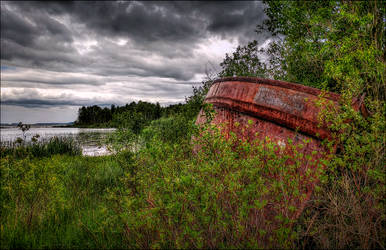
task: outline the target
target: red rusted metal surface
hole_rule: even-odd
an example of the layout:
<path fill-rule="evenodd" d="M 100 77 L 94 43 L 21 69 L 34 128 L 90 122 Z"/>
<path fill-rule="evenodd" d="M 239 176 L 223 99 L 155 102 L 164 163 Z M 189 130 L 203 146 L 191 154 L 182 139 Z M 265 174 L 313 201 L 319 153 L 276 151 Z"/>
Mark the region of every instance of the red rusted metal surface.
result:
<path fill-rule="evenodd" d="M 268 137 L 284 149 L 288 143 L 288 139 L 292 139 L 294 145 L 304 143 L 305 139 L 311 141 L 302 148 L 301 153 L 310 155 L 314 150 L 313 158 L 317 159 L 321 158 L 326 150 L 321 143 L 323 139 L 330 138 L 330 133 L 326 126 L 319 126 L 320 122 L 318 119 L 320 108 L 315 104 L 322 92 L 317 89 L 297 84 L 282 81 L 265 79 L 250 77 L 229 77 L 216 80 L 210 89 L 204 102 L 212 104 L 216 114 L 211 122 L 217 124 L 226 123 L 225 134 L 227 137 L 230 131 L 234 132 L 238 137 L 245 136 L 245 132 L 240 131 L 249 123 L 252 123 L 246 132 L 249 139 L 259 139 L 263 140 Z M 299 190 L 304 194 L 305 199 L 300 199 L 294 198 L 293 204 L 298 208 L 291 217 L 296 218 L 300 215 L 311 195 L 314 188 L 315 181 L 309 178 L 313 178 L 317 175 L 306 176 L 307 166 L 304 164 L 298 168 L 298 174 L 305 180 L 300 184 L 304 186 Z M 326 92 L 323 96 L 324 100 L 331 101 L 333 105 L 339 106 L 338 102 L 340 97 L 337 93 Z M 353 106 L 356 110 L 360 110 L 365 114 L 365 109 L 362 103 L 363 100 L 357 100 L 353 101 Z M 197 118 L 196 124 L 201 124 L 207 121 L 202 110 Z"/>

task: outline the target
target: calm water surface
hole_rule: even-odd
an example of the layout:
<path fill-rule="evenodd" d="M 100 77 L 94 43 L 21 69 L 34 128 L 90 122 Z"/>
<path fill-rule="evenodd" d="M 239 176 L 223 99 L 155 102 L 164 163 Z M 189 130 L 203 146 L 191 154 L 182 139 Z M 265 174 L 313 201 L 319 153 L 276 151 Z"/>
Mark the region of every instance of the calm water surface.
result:
<path fill-rule="evenodd" d="M 85 128 L 66 128 L 38 127 L 32 127 L 25 133 L 26 137 L 26 142 L 31 141 L 33 135 L 40 134 L 39 141 L 49 139 L 53 137 L 71 137 L 81 145 L 82 149 L 82 154 L 92 156 L 106 155 L 110 153 L 107 148 L 105 144 L 105 138 L 116 129 L 112 128 L 93 129 Z M 12 127 L 10 128 L 0 128 L 1 140 L 2 143 L 7 142 L 11 142 L 15 141 L 19 137 L 23 138 L 23 134 L 21 130 L 17 128 Z"/>

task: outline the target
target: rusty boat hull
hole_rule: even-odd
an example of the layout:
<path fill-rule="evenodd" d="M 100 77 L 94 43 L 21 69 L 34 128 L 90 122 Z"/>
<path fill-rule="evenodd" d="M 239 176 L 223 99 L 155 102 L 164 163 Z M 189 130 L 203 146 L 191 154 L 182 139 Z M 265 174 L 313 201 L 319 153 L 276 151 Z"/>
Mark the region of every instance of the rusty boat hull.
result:
<path fill-rule="evenodd" d="M 209 90 L 205 99 L 205 103 L 212 104 L 215 114 L 211 122 L 213 124 L 225 124 L 223 132 L 227 137 L 231 131 L 240 138 L 266 140 L 267 136 L 272 141 L 285 148 L 290 138 L 293 145 L 308 142 L 302 149 L 300 153 L 310 155 L 315 161 L 325 157 L 327 149 L 322 144 L 322 140 L 331 138 L 331 134 L 326 125 L 322 127 L 318 116 L 321 108 L 315 102 L 321 99 L 339 108 L 339 94 L 327 92 L 298 84 L 281 81 L 250 77 L 227 77 L 215 81 Z M 297 209 L 290 217 L 295 220 L 299 216 L 310 199 L 316 183 L 318 182 L 316 174 L 306 175 L 308 164 L 302 164 L 296 173 L 303 179 L 300 189 L 302 199 L 293 196 L 291 202 Z M 195 123 L 199 125 L 206 122 L 206 118 L 202 109 Z M 355 110 L 365 110 L 357 99 L 353 104 Z M 312 173 L 316 173 L 316 169 L 312 169 Z M 272 210 L 266 213 L 272 215 Z M 248 130 L 243 130 L 246 126 Z"/>

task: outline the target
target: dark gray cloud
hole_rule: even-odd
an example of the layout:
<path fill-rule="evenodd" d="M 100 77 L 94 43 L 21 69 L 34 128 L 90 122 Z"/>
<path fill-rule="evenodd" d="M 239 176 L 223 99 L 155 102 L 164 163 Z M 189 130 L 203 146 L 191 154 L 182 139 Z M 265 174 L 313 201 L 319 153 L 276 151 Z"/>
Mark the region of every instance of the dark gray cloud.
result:
<path fill-rule="evenodd" d="M 45 100 L 39 99 L 25 99 L 20 98 L 16 99 L 7 99 L 1 103 L 4 105 L 10 105 L 26 107 L 36 107 L 55 106 L 69 105 L 76 106 L 83 105 L 85 104 L 78 103 L 74 103 L 70 101 L 66 100 L 60 100 L 62 101 L 43 99 Z M 101 105 L 97 103 L 96 105 Z"/>
<path fill-rule="evenodd" d="M 225 54 L 230 53 L 238 45 L 256 39 L 262 43 L 270 37 L 266 34 L 255 35 L 254 28 L 265 19 L 263 3 L 248 1 L 202 2 L 180 1 L 173 2 L 159 1 L 152 2 L 106 1 L 63 1 L 55 2 L 37 1 L 13 2 L 1 1 L 1 102 L 7 106 L 15 105 L 28 107 L 47 106 L 70 106 L 113 103 L 122 104 L 134 100 L 158 101 L 163 104 L 181 102 L 191 94 L 191 86 L 200 82 L 205 75 L 208 65 L 218 66 Z"/>
<path fill-rule="evenodd" d="M 24 47 L 39 49 L 57 49 L 59 48 L 66 52 L 71 52 L 72 48 L 66 45 L 73 41 L 71 32 L 67 27 L 45 13 L 41 13 L 41 10 L 37 9 L 33 12 L 24 12 L 17 6 L 7 4 L 2 1 L 1 16 L 1 34 L 2 44 L 6 41 L 17 44 Z M 3 56 L 13 56 L 9 53 L 9 49 L 5 47 Z"/>
<path fill-rule="evenodd" d="M 70 14 L 77 20 L 86 24 L 89 29 L 97 30 L 98 32 L 114 36 L 118 35 L 127 36 L 141 43 L 154 42 L 159 40 L 176 43 L 185 42 L 191 42 L 208 32 L 223 35 L 231 34 L 244 35 L 253 34 L 253 28 L 262 21 L 265 17 L 263 10 L 263 3 L 256 1 L 227 1 L 223 2 L 213 1 L 177 1 L 173 2 L 157 1 L 147 1 L 143 2 L 123 1 L 112 2 L 94 1 L 72 2 L 68 1 L 48 3 L 44 2 L 19 2 L 18 7 L 24 11 L 33 13 L 55 15 L 61 15 Z"/>

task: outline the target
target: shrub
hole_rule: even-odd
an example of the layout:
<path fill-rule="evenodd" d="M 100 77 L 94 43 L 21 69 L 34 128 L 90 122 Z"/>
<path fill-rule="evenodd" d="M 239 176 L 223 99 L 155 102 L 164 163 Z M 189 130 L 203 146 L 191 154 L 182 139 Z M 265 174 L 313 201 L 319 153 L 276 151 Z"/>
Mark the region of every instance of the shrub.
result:
<path fill-rule="evenodd" d="M 173 248 L 286 247 L 292 247 L 296 233 L 293 229 L 296 200 L 301 199 L 299 190 L 300 178 L 290 178 L 296 175 L 299 165 L 308 161 L 310 166 L 320 164 L 296 153 L 296 145 L 293 156 L 277 154 L 278 147 L 271 143 L 256 141 L 252 142 L 240 141 L 234 136 L 227 140 L 216 127 L 211 127 L 206 130 L 201 130 L 194 143 L 170 143 L 153 137 L 150 143 L 135 155 L 134 172 L 127 172 L 123 180 L 124 189 L 111 190 L 109 204 L 115 204 L 111 209 L 117 212 L 114 222 L 123 229 L 128 246 L 138 248 Z M 192 151 L 198 146 L 201 150 Z M 288 160 L 294 160 L 289 165 Z"/>
<path fill-rule="evenodd" d="M 144 141 L 150 141 L 154 137 L 164 142 L 171 143 L 185 142 L 190 140 L 192 134 L 191 132 L 194 127 L 194 120 L 189 119 L 182 115 L 177 115 L 173 117 L 161 118 L 152 122 L 148 127 L 144 129 L 141 135 Z"/>

